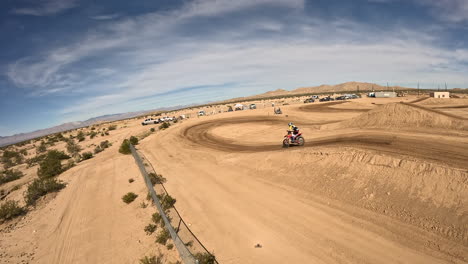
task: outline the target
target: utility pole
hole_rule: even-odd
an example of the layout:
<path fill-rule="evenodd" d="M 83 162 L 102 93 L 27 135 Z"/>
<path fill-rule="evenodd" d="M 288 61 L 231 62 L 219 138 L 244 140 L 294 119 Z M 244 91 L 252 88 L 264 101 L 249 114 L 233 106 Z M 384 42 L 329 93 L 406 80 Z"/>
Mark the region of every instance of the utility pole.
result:
<path fill-rule="evenodd" d="M 438 91 L 440 91 L 440 85 L 438 85 Z"/>
<path fill-rule="evenodd" d="M 447 83 L 445 81 L 445 91 L 447 91 Z"/>
<path fill-rule="evenodd" d="M 357 87 L 357 92 L 359 95 L 359 84 Z"/>
<path fill-rule="evenodd" d="M 418 81 L 417 89 L 418 93 L 418 98 L 420 94 L 420 89 L 419 91 L 420 88 L 419 83 Z"/>

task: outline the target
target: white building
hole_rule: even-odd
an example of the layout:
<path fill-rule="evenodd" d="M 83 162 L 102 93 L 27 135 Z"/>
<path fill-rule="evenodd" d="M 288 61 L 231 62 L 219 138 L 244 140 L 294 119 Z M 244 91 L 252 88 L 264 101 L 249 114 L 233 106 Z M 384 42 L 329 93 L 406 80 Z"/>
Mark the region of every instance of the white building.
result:
<path fill-rule="evenodd" d="M 432 92 L 431 94 L 430 92 L 430 97 L 439 98 L 450 98 L 450 93 L 448 92 Z"/>

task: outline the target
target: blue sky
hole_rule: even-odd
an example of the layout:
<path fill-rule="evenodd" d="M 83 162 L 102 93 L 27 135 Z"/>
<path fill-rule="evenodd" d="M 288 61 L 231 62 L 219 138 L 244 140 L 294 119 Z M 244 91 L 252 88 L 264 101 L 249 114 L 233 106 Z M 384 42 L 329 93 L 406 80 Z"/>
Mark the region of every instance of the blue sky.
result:
<path fill-rule="evenodd" d="M 273 0 L 194 0 L 140 0 L 136 1 L 120 0 L 95 1 L 75 0 L 3 0 L 0 5 L 0 136 L 30 131 L 72 121 L 83 120 L 100 115 L 150 109 L 168 106 L 203 102 L 259 93 L 271 90 L 340 83 L 348 81 L 362 81 L 415 87 L 419 81 L 423 87 L 436 87 L 447 82 L 450 87 L 468 87 L 468 0 Z"/>

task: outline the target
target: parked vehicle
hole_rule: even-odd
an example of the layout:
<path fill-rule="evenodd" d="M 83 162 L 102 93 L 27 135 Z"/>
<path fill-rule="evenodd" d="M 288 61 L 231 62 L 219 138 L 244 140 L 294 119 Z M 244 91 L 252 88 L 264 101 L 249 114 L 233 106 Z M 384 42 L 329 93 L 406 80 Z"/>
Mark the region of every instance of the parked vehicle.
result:
<path fill-rule="evenodd" d="M 309 98 L 305 100 L 304 99 L 304 103 L 311 103 L 315 102 L 314 98 Z"/>
<path fill-rule="evenodd" d="M 200 110 L 198 113 L 198 116 L 205 116 L 206 114 L 204 110 Z"/>
<path fill-rule="evenodd" d="M 305 142 L 304 137 L 303 139 L 302 134 L 300 131 L 295 137 L 293 141 L 292 136 L 292 131 L 288 130 L 287 129 L 287 133 L 284 137 L 283 142 L 283 147 L 286 148 L 287 148 L 292 145 L 297 146 L 303 146 Z"/>
<path fill-rule="evenodd" d="M 330 101 L 334 101 L 335 99 L 329 96 L 327 97 L 322 98 L 318 101 L 323 102 Z"/>
<path fill-rule="evenodd" d="M 336 100 L 345 100 L 350 99 L 348 97 L 343 95 L 344 96 L 339 96 L 334 99 Z"/>
<path fill-rule="evenodd" d="M 159 123 L 159 120 L 157 119 L 150 118 L 146 119 L 141 123 L 142 125 L 157 124 Z"/>
<path fill-rule="evenodd" d="M 256 109 L 256 104 L 250 104 L 249 108 L 252 109 Z"/>
<path fill-rule="evenodd" d="M 319 98 L 319 96 L 317 95 L 313 95 L 312 97 L 313 99 L 318 100 Z"/>

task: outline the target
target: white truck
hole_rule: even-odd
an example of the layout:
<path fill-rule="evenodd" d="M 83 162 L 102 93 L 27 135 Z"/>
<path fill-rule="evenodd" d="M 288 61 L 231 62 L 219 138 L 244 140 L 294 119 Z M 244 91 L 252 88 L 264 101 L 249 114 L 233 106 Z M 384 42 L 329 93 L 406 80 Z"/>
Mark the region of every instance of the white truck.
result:
<path fill-rule="evenodd" d="M 141 123 L 142 125 L 157 124 L 159 123 L 159 120 L 158 119 L 148 118 L 146 119 Z"/>

